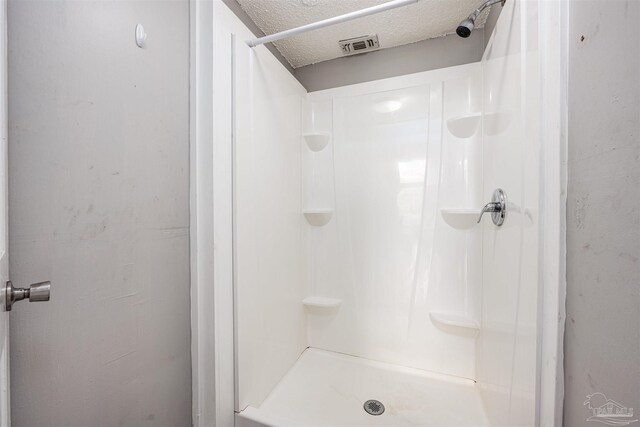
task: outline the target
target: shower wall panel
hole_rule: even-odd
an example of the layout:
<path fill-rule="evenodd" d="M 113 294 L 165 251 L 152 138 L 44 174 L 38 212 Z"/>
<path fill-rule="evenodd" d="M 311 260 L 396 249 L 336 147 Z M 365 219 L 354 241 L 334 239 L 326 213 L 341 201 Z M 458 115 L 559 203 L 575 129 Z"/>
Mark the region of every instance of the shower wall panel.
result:
<path fill-rule="evenodd" d="M 487 217 L 483 225 L 483 272 L 482 327 L 478 341 L 478 380 L 492 425 L 535 426 L 535 413 L 538 293 L 538 234 L 541 226 L 539 216 L 540 122 L 537 2 L 507 2 L 502 11 L 482 62 L 484 87 L 483 96 L 484 200 L 489 201 L 494 190 L 501 187 L 506 193 L 509 201 L 507 215 L 503 227 L 496 227 Z"/>
<path fill-rule="evenodd" d="M 223 43 L 231 43 L 231 33 L 235 33 L 234 107 L 235 159 L 234 163 L 235 259 L 237 371 L 238 408 L 242 409 L 249 405 L 258 407 L 307 346 L 306 316 L 301 302 L 305 295 L 303 217 L 301 213 L 301 108 L 306 91 L 265 47 L 251 49 L 243 42 L 251 35 L 241 22 L 230 13 L 225 28 L 218 27 L 218 35 Z"/>
<path fill-rule="evenodd" d="M 477 63 L 324 91 L 310 94 L 304 132 L 331 135 L 327 147 L 318 152 L 307 151 L 304 164 L 304 199 L 307 206 L 318 211 L 333 212 L 331 220 L 324 226 L 306 225 L 309 246 L 308 293 L 310 297 L 330 299 L 341 305 L 330 310 L 308 310 L 310 346 L 382 361 L 475 379 L 475 339 L 480 318 L 481 281 L 481 228 L 475 224 L 480 205 L 482 171 L 480 128 L 480 67 Z"/>

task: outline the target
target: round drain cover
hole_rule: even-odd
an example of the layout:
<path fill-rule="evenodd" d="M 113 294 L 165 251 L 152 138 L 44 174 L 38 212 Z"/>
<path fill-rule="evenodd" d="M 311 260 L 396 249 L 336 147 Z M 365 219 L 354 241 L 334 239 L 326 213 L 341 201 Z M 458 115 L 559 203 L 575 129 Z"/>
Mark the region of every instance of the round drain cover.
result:
<path fill-rule="evenodd" d="M 364 409 L 368 414 L 376 416 L 384 413 L 385 409 L 384 405 L 379 401 L 377 400 L 368 400 L 363 405 Z"/>

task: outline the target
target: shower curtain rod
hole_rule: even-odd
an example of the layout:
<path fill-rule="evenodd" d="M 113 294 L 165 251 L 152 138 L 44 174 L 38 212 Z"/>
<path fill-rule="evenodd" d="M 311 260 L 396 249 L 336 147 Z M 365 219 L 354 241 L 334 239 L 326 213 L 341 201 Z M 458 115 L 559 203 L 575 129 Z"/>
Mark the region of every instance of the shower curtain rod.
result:
<path fill-rule="evenodd" d="M 302 33 L 348 21 L 362 17 L 405 6 L 411 4 L 419 2 L 421 0 L 392 0 L 392 1 L 360 10 L 352 12 L 320 21 L 280 32 L 270 35 L 245 41 L 249 47 L 255 47 L 262 44 L 271 42 Z"/>

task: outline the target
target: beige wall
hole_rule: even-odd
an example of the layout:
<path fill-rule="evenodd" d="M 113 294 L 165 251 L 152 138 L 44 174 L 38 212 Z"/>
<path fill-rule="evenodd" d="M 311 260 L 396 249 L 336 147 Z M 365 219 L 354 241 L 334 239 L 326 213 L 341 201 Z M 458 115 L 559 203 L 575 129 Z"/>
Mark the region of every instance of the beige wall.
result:
<path fill-rule="evenodd" d="M 627 407 L 633 407 L 636 417 L 640 406 L 640 49 L 637 25 L 640 20 L 640 2 L 633 1 L 572 1 L 569 5 L 569 73 L 567 251 L 567 316 L 565 342 L 565 380 L 564 425 L 570 427 L 584 426 L 590 412 L 583 404 L 589 394 L 599 392 Z"/>
<path fill-rule="evenodd" d="M 11 383 L 13 426 L 191 426 L 189 276 L 189 138 L 188 129 L 189 63 L 189 6 L 187 1 L 8 1 L 9 40 L 9 127 L 10 265 L 12 279 L 17 287 L 44 280 L 52 280 L 52 301 L 41 305 L 21 303 L 11 314 Z M 134 27 L 140 21 L 148 31 L 148 46 L 141 50 L 134 44 Z"/>

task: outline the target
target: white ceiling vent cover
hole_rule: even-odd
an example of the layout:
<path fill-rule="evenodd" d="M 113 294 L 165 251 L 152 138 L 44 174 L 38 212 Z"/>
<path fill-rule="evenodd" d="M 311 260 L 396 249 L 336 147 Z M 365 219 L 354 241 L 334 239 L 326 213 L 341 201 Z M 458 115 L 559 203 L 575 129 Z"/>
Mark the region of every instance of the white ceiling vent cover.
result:
<path fill-rule="evenodd" d="M 377 33 L 373 35 L 370 35 L 357 37 L 343 40 L 340 40 L 339 43 L 343 56 L 347 56 L 362 53 L 368 52 L 379 49 L 379 45 Z"/>

